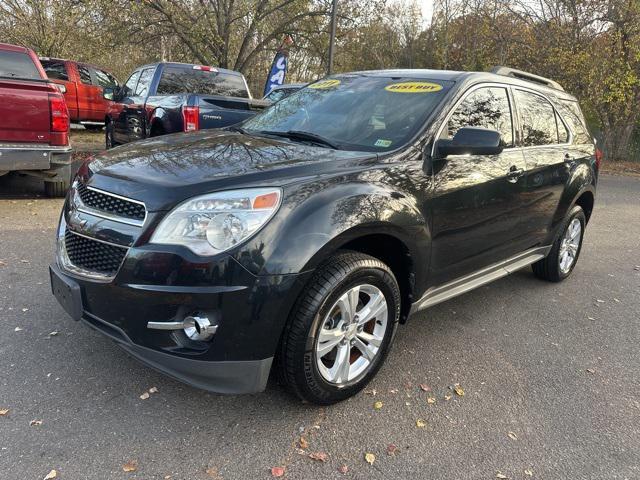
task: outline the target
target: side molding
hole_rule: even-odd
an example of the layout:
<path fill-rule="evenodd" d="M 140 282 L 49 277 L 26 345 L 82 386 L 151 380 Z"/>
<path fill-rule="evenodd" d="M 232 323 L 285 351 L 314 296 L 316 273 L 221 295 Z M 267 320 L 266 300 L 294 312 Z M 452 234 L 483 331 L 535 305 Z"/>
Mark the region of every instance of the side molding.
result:
<path fill-rule="evenodd" d="M 439 286 L 431 288 L 424 294 L 422 298 L 412 304 L 409 315 L 450 299 L 510 274 L 519 270 L 546 257 L 553 246 L 545 246 L 531 249 L 473 273 Z"/>

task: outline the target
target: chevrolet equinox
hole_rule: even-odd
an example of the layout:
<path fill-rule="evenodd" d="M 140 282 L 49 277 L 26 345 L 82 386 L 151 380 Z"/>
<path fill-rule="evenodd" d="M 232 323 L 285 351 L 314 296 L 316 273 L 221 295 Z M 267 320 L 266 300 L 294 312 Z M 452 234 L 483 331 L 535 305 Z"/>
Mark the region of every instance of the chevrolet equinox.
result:
<path fill-rule="evenodd" d="M 59 224 L 56 259 L 50 268 L 53 294 L 69 314 L 115 340 L 129 354 L 176 379 L 213 392 L 248 393 L 263 391 L 273 366 L 280 380 L 304 401 L 330 405 L 360 391 L 382 366 L 397 328 L 414 313 L 528 266 L 542 279 L 558 283 L 570 275 L 576 264 L 593 206 L 601 154 L 589 134 L 576 99 L 554 81 L 501 66 L 489 73 L 418 70 L 386 70 L 333 75 L 311 84 L 235 127 L 147 139 L 111 150 L 82 165 L 67 196 Z"/>

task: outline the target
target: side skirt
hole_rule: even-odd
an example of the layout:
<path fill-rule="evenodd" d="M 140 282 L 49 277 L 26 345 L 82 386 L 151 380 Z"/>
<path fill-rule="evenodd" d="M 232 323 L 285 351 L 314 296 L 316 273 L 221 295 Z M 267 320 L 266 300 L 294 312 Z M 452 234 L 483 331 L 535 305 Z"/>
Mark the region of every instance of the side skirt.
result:
<path fill-rule="evenodd" d="M 545 246 L 531 249 L 512 257 L 480 270 L 437 287 L 432 287 L 417 301 L 412 304 L 409 315 L 450 299 L 515 272 L 546 257 L 553 246 Z"/>

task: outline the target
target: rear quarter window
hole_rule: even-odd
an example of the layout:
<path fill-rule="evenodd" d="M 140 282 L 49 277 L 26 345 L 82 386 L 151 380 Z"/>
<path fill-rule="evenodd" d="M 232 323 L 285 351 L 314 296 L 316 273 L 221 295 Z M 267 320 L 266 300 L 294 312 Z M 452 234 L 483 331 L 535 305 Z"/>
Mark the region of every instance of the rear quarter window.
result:
<path fill-rule="evenodd" d="M 7 51 L 0 51 L 0 76 L 13 78 L 36 79 L 41 79 L 40 73 L 30 56 L 26 53 Z"/>
<path fill-rule="evenodd" d="M 242 76 L 220 72 L 196 70 L 190 68 L 174 67 L 167 67 L 163 70 L 157 90 L 157 95 L 168 95 L 188 93 L 248 98 L 249 94 Z"/>
<path fill-rule="evenodd" d="M 41 60 L 41 63 L 49 79 L 54 79 L 59 80 L 68 81 L 69 79 L 66 67 L 64 62 L 55 60 Z"/>
<path fill-rule="evenodd" d="M 575 143 L 580 144 L 591 144 L 593 141 L 587 129 L 585 120 L 577 101 L 574 101 L 562 99 L 558 103 L 560 113 L 571 129 L 574 135 Z"/>

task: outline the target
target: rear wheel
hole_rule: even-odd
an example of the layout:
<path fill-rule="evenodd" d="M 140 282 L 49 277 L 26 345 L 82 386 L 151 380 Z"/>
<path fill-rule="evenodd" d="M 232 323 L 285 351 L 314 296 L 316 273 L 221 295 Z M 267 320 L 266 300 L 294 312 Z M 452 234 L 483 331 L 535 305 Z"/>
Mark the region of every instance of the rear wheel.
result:
<path fill-rule="evenodd" d="M 71 183 L 67 181 L 59 182 L 51 182 L 45 181 L 44 184 L 45 196 L 52 198 L 64 197 Z"/>
<path fill-rule="evenodd" d="M 576 265 L 581 249 L 586 222 L 586 218 L 582 208 L 576 205 L 571 210 L 560 231 L 560 234 L 554 243 L 548 256 L 532 265 L 533 272 L 538 277 L 549 281 L 556 282 L 562 281 L 570 275 Z"/>
<path fill-rule="evenodd" d="M 319 404 L 330 404 L 346 399 L 364 388 L 381 366 L 390 346 L 398 322 L 400 309 L 400 291 L 394 275 L 386 265 L 373 257 L 353 252 L 345 252 L 332 257 L 319 268 L 296 304 L 284 333 L 279 356 L 281 376 L 287 386 L 303 400 Z"/>

